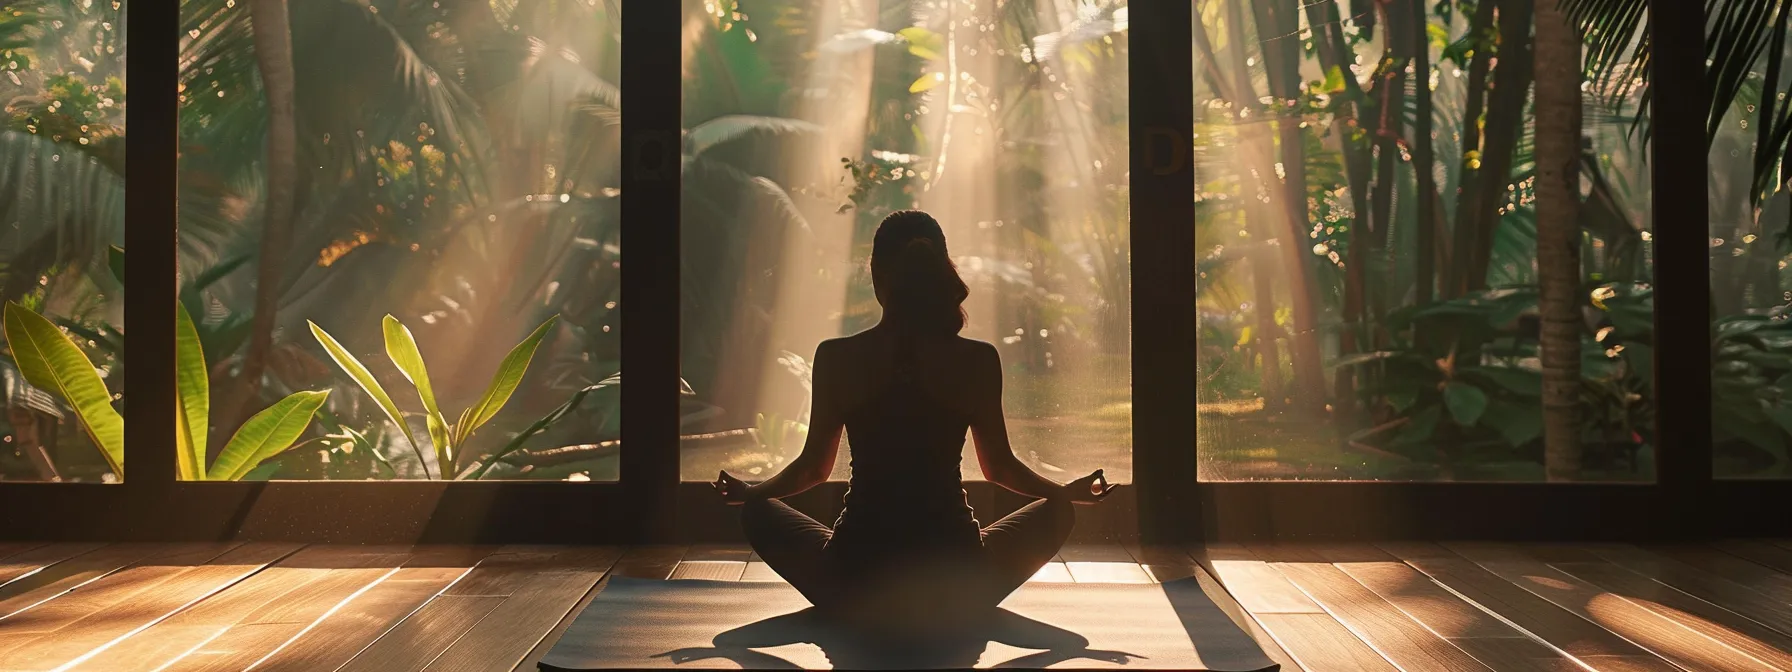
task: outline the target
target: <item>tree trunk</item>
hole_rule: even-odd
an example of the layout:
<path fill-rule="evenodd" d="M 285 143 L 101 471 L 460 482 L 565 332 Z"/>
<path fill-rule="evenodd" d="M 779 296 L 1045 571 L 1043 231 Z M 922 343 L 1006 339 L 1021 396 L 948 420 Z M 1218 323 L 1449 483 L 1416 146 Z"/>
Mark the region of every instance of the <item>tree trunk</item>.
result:
<path fill-rule="evenodd" d="M 1372 93 L 1376 100 L 1376 123 L 1373 129 L 1377 154 L 1375 182 L 1372 191 L 1371 230 L 1366 238 L 1371 244 L 1365 252 L 1371 262 L 1387 264 L 1380 276 L 1386 278 L 1392 266 L 1383 254 L 1393 221 L 1393 202 L 1398 174 L 1397 167 L 1403 131 L 1405 69 L 1411 54 L 1407 32 L 1400 27 L 1410 21 L 1406 14 L 1393 7 L 1393 0 L 1377 0 L 1385 32 L 1382 64 Z M 1372 287 L 1368 299 L 1370 315 L 1378 316 L 1386 314 L 1388 298 L 1386 291 L 1375 291 Z M 1387 334 L 1378 327 L 1372 336 L 1378 348 L 1386 342 Z"/>
<path fill-rule="evenodd" d="M 1345 161 L 1345 171 L 1350 191 L 1354 221 L 1350 230 L 1350 244 L 1346 251 L 1343 323 L 1339 336 L 1339 351 L 1342 356 L 1359 352 L 1359 342 L 1367 343 L 1365 289 L 1368 276 L 1364 267 L 1363 244 L 1367 239 L 1358 233 L 1366 230 L 1361 224 L 1369 212 L 1368 187 L 1371 159 L 1367 145 L 1368 136 L 1359 120 L 1358 106 L 1363 98 L 1363 93 L 1351 68 L 1353 61 L 1342 33 L 1337 0 L 1305 2 L 1309 26 L 1315 26 L 1314 39 L 1321 66 L 1327 72 L 1337 69 L 1344 79 L 1344 91 L 1333 124 Z M 1334 417 L 1349 418 L 1355 411 L 1355 367 L 1341 367 L 1334 372 Z"/>
<path fill-rule="evenodd" d="M 1543 390 L 1545 465 L 1549 481 L 1573 481 L 1578 475 L 1581 459 L 1579 411 L 1582 320 L 1579 311 L 1580 282 L 1579 169 L 1581 128 L 1580 45 L 1577 34 L 1555 0 L 1541 0 L 1536 9 L 1536 168 L 1537 259 L 1540 290 L 1540 337 Z"/>
<path fill-rule="evenodd" d="M 1412 55 L 1416 110 L 1412 152 L 1416 182 L 1417 220 L 1416 224 L 1415 305 L 1425 305 L 1433 301 L 1436 260 L 1437 209 L 1433 156 L 1429 47 L 1427 36 L 1427 4 L 1422 0 L 1397 0 L 1408 5 L 1410 16 L 1406 29 Z"/>
<path fill-rule="evenodd" d="M 1481 170 L 1472 193 L 1465 195 L 1457 214 L 1459 231 L 1456 266 L 1461 269 L 1458 294 L 1485 288 L 1493 236 L 1506 197 L 1515 147 L 1522 133 L 1527 97 L 1533 75 L 1533 55 L 1530 49 L 1533 0 L 1500 0 L 1498 11 L 1499 39 L 1492 102 L 1487 113 Z"/>
<path fill-rule="evenodd" d="M 1326 394 L 1315 293 L 1309 260 L 1312 237 L 1307 195 L 1305 139 L 1299 115 L 1291 113 L 1301 94 L 1300 42 L 1292 37 L 1299 34 L 1299 16 L 1295 0 L 1254 0 L 1260 49 L 1263 56 L 1270 96 L 1274 102 L 1280 162 L 1285 224 L 1279 236 L 1280 255 L 1289 286 L 1291 314 L 1291 353 L 1295 388 L 1291 396 L 1299 410 L 1318 413 L 1324 410 Z M 1266 182 L 1275 179 L 1265 174 Z"/>
<path fill-rule="evenodd" d="M 292 224 L 297 182 L 297 150 L 295 108 L 295 78 L 287 0 L 249 0 L 256 57 L 266 99 L 268 114 L 265 173 L 267 182 L 262 236 L 259 251 L 255 303 L 247 349 L 235 386 L 238 390 L 225 398 L 226 411 L 219 415 L 218 431 L 227 436 L 257 409 L 262 379 L 272 347 L 285 259 L 291 254 Z M 214 453 L 222 448 L 224 441 L 209 441 Z"/>
<path fill-rule="evenodd" d="M 1286 209 L 1264 205 L 1256 196 L 1259 189 L 1272 200 L 1280 199 L 1283 193 L 1271 186 L 1274 175 L 1274 152 L 1265 114 L 1260 108 L 1249 69 L 1244 25 L 1245 15 L 1238 0 L 1227 3 L 1226 27 L 1234 79 L 1232 89 L 1237 98 L 1230 101 L 1234 116 L 1251 110 L 1250 115 L 1234 117 L 1241 150 L 1234 152 L 1248 230 L 1252 239 L 1261 246 L 1251 254 L 1256 332 L 1254 337 L 1261 362 L 1260 390 L 1268 409 L 1285 406 L 1289 397 L 1282 385 L 1277 338 L 1281 330 L 1273 318 L 1276 311 L 1274 284 L 1277 255 L 1270 242 L 1277 239 L 1277 231 L 1287 230 Z M 1300 285 L 1294 285 L 1290 294 L 1298 294 Z"/>
<path fill-rule="evenodd" d="M 1474 240 L 1473 224 L 1481 186 L 1480 171 L 1485 160 L 1485 153 L 1482 143 L 1487 84 L 1498 39 L 1494 31 L 1494 18 L 1498 0 L 1480 0 L 1469 22 L 1469 34 L 1476 36 L 1479 41 L 1473 49 L 1469 69 L 1461 136 L 1462 160 L 1458 183 L 1456 222 L 1453 232 L 1453 255 L 1446 263 L 1445 277 L 1440 278 L 1444 298 L 1455 298 L 1466 291 L 1469 261 Z"/>

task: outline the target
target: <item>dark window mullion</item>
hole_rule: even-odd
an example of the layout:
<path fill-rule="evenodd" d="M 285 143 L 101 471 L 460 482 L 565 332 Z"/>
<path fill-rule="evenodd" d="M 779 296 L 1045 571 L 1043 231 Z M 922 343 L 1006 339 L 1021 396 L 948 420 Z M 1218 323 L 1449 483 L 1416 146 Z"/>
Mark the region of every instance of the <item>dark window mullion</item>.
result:
<path fill-rule="evenodd" d="M 173 444 L 175 429 L 174 309 L 177 283 L 176 177 L 177 157 L 179 14 L 177 7 L 140 1 L 126 17 L 130 53 L 126 74 L 131 87 L 127 116 L 126 248 L 127 252 L 125 306 L 127 376 L 124 395 L 127 403 L 125 480 L 134 500 L 147 503 L 159 500 L 176 478 Z"/>
<path fill-rule="evenodd" d="M 1196 498 L 1195 412 L 1196 393 L 1194 171 L 1190 157 L 1193 116 L 1193 73 L 1190 49 L 1192 13 L 1190 1 L 1132 2 L 1129 38 L 1129 106 L 1132 272 L 1132 352 L 1134 467 L 1141 532 L 1147 540 L 1194 539 L 1201 519 Z"/>
<path fill-rule="evenodd" d="M 623 109 L 622 236 L 625 261 L 621 288 L 624 331 L 622 353 L 626 378 L 622 389 L 623 439 L 621 454 L 621 478 L 630 500 L 629 520 L 617 521 L 632 528 L 640 539 L 672 534 L 675 489 L 678 483 L 679 323 L 679 211 L 682 3 L 669 0 L 635 0 L 622 6 Z"/>
<path fill-rule="evenodd" d="M 1709 159 L 1705 133 L 1708 99 L 1703 81 L 1705 62 L 1703 2 L 1657 2 L 1650 5 L 1653 43 L 1651 116 L 1654 130 L 1651 140 L 1652 203 L 1655 237 L 1656 382 L 1658 435 L 1657 480 L 1666 505 L 1680 516 L 1698 516 L 1712 485 L 1711 314 L 1707 176 Z M 1682 518 L 1689 524 L 1698 518 Z"/>

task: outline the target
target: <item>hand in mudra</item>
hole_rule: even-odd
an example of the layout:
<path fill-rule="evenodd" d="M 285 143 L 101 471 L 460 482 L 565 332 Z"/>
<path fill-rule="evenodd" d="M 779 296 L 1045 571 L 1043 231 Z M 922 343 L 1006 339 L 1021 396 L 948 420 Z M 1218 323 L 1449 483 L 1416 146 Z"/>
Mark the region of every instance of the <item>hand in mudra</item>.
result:
<path fill-rule="evenodd" d="M 742 505 L 747 499 L 749 484 L 722 470 L 719 474 L 718 479 L 710 484 L 728 505 Z"/>
<path fill-rule="evenodd" d="M 1087 476 L 1068 483 L 1063 486 L 1069 498 L 1073 503 L 1084 504 L 1091 504 L 1101 501 L 1113 490 L 1113 486 L 1108 483 L 1105 478 L 1104 470 L 1098 469 Z"/>

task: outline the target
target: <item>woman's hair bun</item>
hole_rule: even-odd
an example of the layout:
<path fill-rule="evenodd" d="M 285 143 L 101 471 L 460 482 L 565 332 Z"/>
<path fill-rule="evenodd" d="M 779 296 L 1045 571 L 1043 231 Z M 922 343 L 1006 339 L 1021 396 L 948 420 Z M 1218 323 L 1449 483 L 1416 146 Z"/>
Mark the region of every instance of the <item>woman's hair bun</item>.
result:
<path fill-rule="evenodd" d="M 963 328 L 966 319 L 961 305 L 968 296 L 968 290 L 947 253 L 943 232 L 935 219 L 922 211 L 908 210 L 890 214 L 880 225 L 875 236 L 871 262 L 874 280 L 879 287 L 885 310 L 885 320 L 895 326 L 911 330 L 956 333 Z"/>

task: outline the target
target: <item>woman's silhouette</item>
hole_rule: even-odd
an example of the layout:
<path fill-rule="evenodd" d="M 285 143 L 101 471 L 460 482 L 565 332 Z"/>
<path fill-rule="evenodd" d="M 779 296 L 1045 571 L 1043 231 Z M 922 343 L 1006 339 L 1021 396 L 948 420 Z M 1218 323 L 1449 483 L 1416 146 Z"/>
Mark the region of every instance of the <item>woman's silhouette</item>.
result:
<path fill-rule="evenodd" d="M 862 333 L 821 343 L 814 357 L 812 423 L 802 454 L 769 480 L 750 486 L 723 470 L 713 485 L 730 504 L 744 504 L 743 523 L 748 540 L 763 560 L 815 605 L 833 613 L 936 623 L 951 616 L 977 617 L 1016 589 L 1057 553 L 1074 525 L 1073 503 L 1094 503 L 1110 490 L 1101 469 L 1066 485 L 1047 480 L 1019 461 L 1009 444 L 1002 408 L 1002 369 L 996 349 L 988 343 L 959 337 L 968 290 L 949 258 L 940 224 L 924 211 L 900 211 L 887 216 L 876 232 L 871 260 L 873 285 L 885 315 L 878 325 Z M 986 528 L 975 521 L 960 482 L 960 458 L 967 428 L 974 439 L 980 469 L 989 481 L 1036 500 Z M 843 428 L 852 434 L 852 473 L 842 512 L 832 529 L 778 501 L 824 481 L 833 469 Z"/>

